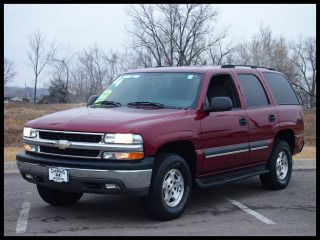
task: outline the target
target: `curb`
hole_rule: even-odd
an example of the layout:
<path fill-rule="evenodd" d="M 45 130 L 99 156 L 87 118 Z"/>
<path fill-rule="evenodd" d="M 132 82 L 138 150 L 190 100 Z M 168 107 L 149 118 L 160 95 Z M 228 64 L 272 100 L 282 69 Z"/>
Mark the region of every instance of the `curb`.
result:
<path fill-rule="evenodd" d="M 314 159 L 293 159 L 293 170 L 311 170 L 316 169 L 316 160 Z M 16 162 L 5 162 L 4 165 L 4 173 L 19 173 Z"/>

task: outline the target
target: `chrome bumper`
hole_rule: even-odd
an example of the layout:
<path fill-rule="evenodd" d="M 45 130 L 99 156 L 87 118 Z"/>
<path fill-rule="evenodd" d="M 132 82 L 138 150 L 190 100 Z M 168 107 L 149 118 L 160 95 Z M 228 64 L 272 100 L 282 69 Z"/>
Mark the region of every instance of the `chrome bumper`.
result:
<path fill-rule="evenodd" d="M 88 182 L 98 182 L 102 184 L 103 182 L 107 183 L 113 181 L 120 182 L 123 187 L 127 190 L 142 189 L 148 189 L 150 185 L 152 173 L 152 169 L 134 170 L 119 170 L 85 169 L 79 168 L 63 167 L 69 170 L 70 185 L 74 184 L 75 187 L 79 186 L 80 182 Z M 24 162 L 17 160 L 17 165 L 22 175 L 28 173 L 41 176 L 44 183 L 52 183 L 48 179 L 48 167 L 47 165 Z M 54 184 L 62 186 L 67 186 L 64 185 L 53 183 Z"/>

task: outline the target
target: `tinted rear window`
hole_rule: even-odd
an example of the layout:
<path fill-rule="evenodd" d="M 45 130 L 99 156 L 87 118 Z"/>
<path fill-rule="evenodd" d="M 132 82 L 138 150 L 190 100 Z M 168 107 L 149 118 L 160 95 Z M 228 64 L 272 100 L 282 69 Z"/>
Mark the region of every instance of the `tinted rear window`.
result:
<path fill-rule="evenodd" d="M 278 104 L 299 104 L 299 102 L 295 93 L 291 85 L 287 79 L 281 74 L 277 73 L 273 73 L 265 72 L 263 74 L 269 86 L 272 91 L 273 95 L 275 98 Z"/>
<path fill-rule="evenodd" d="M 268 99 L 259 79 L 255 76 L 252 74 L 238 74 L 238 79 L 243 90 L 246 98 L 248 108 L 249 107 L 258 107 L 270 105 Z"/>

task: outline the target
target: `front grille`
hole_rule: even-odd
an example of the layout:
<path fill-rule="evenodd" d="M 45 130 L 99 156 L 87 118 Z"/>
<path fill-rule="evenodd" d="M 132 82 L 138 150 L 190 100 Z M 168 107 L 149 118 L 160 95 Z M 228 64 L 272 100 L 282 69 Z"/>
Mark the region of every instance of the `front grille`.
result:
<path fill-rule="evenodd" d="M 97 143 L 101 141 L 102 135 L 94 134 L 69 133 L 61 132 L 55 132 L 39 131 L 39 138 L 43 139 L 54 140 L 66 140 L 76 142 L 82 142 Z"/>
<path fill-rule="evenodd" d="M 98 150 L 78 149 L 71 149 L 73 148 L 65 149 L 60 149 L 56 147 L 42 146 L 40 146 L 40 152 L 47 153 L 63 155 L 74 156 L 93 157 L 98 157 L 100 151 Z"/>

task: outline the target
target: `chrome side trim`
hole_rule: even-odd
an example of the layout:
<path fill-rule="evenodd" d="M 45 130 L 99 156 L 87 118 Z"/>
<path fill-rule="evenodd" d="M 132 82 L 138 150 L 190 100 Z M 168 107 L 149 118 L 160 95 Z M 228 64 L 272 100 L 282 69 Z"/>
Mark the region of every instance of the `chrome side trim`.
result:
<path fill-rule="evenodd" d="M 80 178 L 93 179 L 97 179 L 102 180 L 100 179 L 111 180 L 118 180 L 122 182 L 127 188 L 137 189 L 142 188 L 147 188 L 150 186 L 152 173 L 152 169 L 134 170 L 112 170 L 90 169 L 84 169 L 76 168 L 62 167 L 69 170 L 69 176 L 75 181 L 80 181 Z M 29 173 L 38 174 L 44 176 L 48 176 L 48 170 L 49 166 L 44 165 L 40 164 L 36 164 L 19 161 L 17 163 L 19 170 L 25 173 Z M 53 165 L 49 167 L 54 167 Z"/>
<path fill-rule="evenodd" d="M 248 149 L 242 149 L 244 150 L 240 150 L 228 152 L 216 154 L 206 156 L 206 158 L 211 158 L 221 156 L 234 154 L 243 152 L 247 152 L 250 150 Z"/>
<path fill-rule="evenodd" d="M 129 152 L 133 151 L 142 152 L 143 150 L 143 145 L 141 144 L 114 144 L 96 143 L 76 142 L 69 141 L 70 145 L 69 148 L 80 149 L 98 150 L 107 151 L 118 151 Z M 23 139 L 25 143 L 35 145 L 46 146 L 55 147 L 59 140 L 58 140 L 36 139 L 23 137 Z"/>
<path fill-rule="evenodd" d="M 250 148 L 250 151 L 253 151 L 263 149 L 268 148 L 267 144 L 266 146 L 262 146 L 258 147 Z"/>
<path fill-rule="evenodd" d="M 249 143 L 250 148 L 254 149 L 255 148 L 267 146 L 269 146 L 269 145 L 272 141 L 272 139 L 265 139 L 267 140 L 262 140 L 250 142 Z"/>
<path fill-rule="evenodd" d="M 254 151 L 269 148 L 269 144 L 270 144 L 272 140 L 270 139 L 265 139 L 267 140 L 262 140 L 237 144 L 228 145 L 216 147 L 212 148 L 204 149 L 204 154 L 206 159 L 211 158 L 228 155 L 235 154 L 243 152 Z"/>

